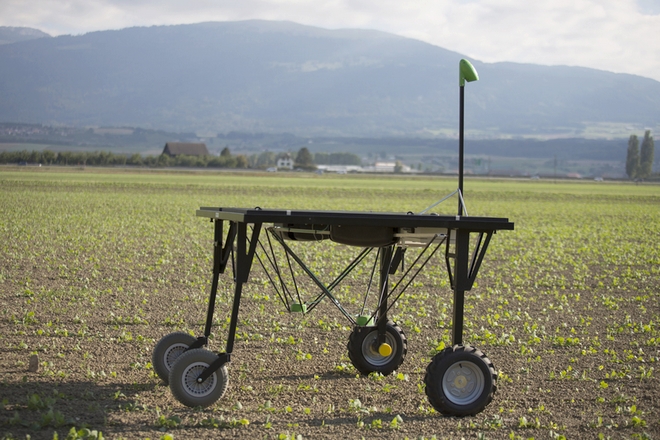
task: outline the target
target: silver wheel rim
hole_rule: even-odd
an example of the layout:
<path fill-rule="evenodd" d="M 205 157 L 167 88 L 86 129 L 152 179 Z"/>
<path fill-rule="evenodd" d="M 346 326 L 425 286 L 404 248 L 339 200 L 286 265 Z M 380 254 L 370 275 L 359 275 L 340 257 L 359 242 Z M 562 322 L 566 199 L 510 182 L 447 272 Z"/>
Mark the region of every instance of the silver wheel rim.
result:
<path fill-rule="evenodd" d="M 362 353 L 366 361 L 370 363 L 371 365 L 380 367 L 389 363 L 396 354 L 397 350 L 397 346 L 395 338 L 390 333 L 386 333 L 386 342 L 392 349 L 392 353 L 388 356 L 382 356 L 375 345 L 377 343 L 378 335 L 378 331 L 374 330 L 366 336 L 362 343 Z"/>
<path fill-rule="evenodd" d="M 168 372 L 170 371 L 172 366 L 177 358 L 186 350 L 188 349 L 188 345 L 181 343 L 177 343 L 168 347 L 163 356 L 163 363 Z"/>
<path fill-rule="evenodd" d="M 452 403 L 459 405 L 468 405 L 476 401 L 483 392 L 485 385 L 485 379 L 483 373 L 476 364 L 468 361 L 460 361 L 451 365 L 445 373 L 442 382 L 442 386 L 444 394 Z"/>
<path fill-rule="evenodd" d="M 195 362 L 186 367 L 182 375 L 181 379 L 183 387 L 189 394 L 195 397 L 203 397 L 211 394 L 217 385 L 217 376 L 215 372 L 207 379 L 203 383 L 198 383 L 197 379 L 210 364 L 203 362 Z"/>

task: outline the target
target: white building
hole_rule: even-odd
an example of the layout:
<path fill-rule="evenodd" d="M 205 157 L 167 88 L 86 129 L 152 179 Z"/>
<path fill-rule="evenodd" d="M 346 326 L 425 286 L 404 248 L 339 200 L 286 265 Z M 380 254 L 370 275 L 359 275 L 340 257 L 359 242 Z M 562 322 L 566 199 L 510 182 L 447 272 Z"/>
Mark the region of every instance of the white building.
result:
<path fill-rule="evenodd" d="M 377 172 L 390 173 L 395 172 L 397 164 L 396 162 L 381 162 L 377 161 L 374 166 L 373 171 Z M 411 169 L 408 165 L 401 164 L 401 168 L 399 172 L 406 173 L 411 173 Z"/>
<path fill-rule="evenodd" d="M 294 161 L 291 156 L 291 155 L 287 153 L 286 155 L 283 155 L 277 159 L 277 168 L 280 168 L 292 170 L 294 166 Z"/>

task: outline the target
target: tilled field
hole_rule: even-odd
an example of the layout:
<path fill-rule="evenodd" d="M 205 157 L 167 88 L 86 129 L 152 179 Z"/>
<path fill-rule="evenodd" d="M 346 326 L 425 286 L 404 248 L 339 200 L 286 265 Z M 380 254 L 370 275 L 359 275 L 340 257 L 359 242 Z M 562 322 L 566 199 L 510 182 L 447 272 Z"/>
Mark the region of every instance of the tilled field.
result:
<path fill-rule="evenodd" d="M 241 306 L 236 345 L 229 368 L 229 387 L 223 399 L 206 409 L 183 407 L 154 373 L 151 350 L 162 336 L 178 330 L 201 336 L 210 289 L 213 227 L 193 214 L 199 206 L 261 206 L 322 209 L 420 211 L 455 183 L 442 180 L 370 180 L 350 178 L 286 178 L 203 175 L 136 175 L 89 173 L 0 172 L 0 378 L 0 438 L 101 438 L 164 438 L 563 438 L 660 438 L 660 388 L 657 369 L 660 356 L 660 196 L 655 186 L 474 182 L 465 198 L 472 214 L 510 217 L 517 229 L 496 234 L 474 288 L 466 297 L 465 342 L 483 350 L 499 373 L 494 401 L 477 416 L 461 418 L 440 416 L 428 402 L 424 388 L 424 373 L 432 357 L 450 344 L 452 297 L 442 259 L 431 261 L 393 309 L 391 317 L 404 330 L 408 345 L 404 364 L 391 375 L 360 376 L 346 354 L 351 325 L 328 300 L 307 315 L 286 312 L 261 268 L 255 264 Z M 326 282 L 356 252 L 326 243 L 297 244 Z M 231 308 L 232 285 L 229 273 L 221 282 L 210 349 L 223 352 Z M 361 276 L 345 280 L 336 293 L 348 309 L 359 311 L 365 290 L 365 269 Z M 318 292 L 309 284 L 299 286 L 310 296 Z"/>

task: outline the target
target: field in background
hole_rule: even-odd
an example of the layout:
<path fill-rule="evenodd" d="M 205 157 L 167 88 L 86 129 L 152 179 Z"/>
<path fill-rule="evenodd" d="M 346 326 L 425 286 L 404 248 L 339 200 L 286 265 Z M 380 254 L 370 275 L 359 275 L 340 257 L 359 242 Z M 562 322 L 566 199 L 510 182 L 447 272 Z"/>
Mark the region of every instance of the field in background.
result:
<path fill-rule="evenodd" d="M 308 315 L 287 314 L 258 267 L 244 295 L 235 354 L 229 368 L 229 391 L 217 404 L 203 411 L 182 407 L 155 376 L 150 362 L 152 347 L 161 336 L 179 329 L 201 335 L 210 283 L 212 227 L 194 215 L 198 206 L 226 206 L 419 212 L 456 188 L 456 179 L 294 174 L 290 175 L 88 170 L 53 172 L 46 169 L 4 170 L 0 174 L 0 433 L 7 438 L 51 438 L 56 431 L 63 439 L 72 427 L 102 431 L 105 438 L 158 438 L 166 433 L 176 438 L 296 437 L 371 438 L 465 437 L 508 438 L 598 438 L 656 438 L 660 429 L 658 362 L 660 355 L 660 186 L 606 183 L 466 179 L 466 202 L 470 215 L 504 216 L 515 222 L 516 230 L 495 235 L 474 289 L 466 295 L 465 340 L 486 352 L 500 374 L 494 401 L 478 416 L 464 419 L 442 418 L 431 409 L 423 390 L 424 371 L 432 355 L 450 342 L 451 294 L 442 266 L 426 271 L 393 312 L 409 339 L 408 354 L 399 372 L 387 377 L 357 377 L 345 350 L 350 328 L 337 311 L 325 304 Z M 225 283 L 218 304 L 212 349 L 222 348 L 230 305 L 230 283 Z M 309 247 L 310 256 L 328 264 L 328 277 L 335 267 L 326 248 Z M 362 294 L 347 287 L 338 294 L 349 304 Z M 455 199 L 439 205 L 436 213 L 455 214 Z M 39 372 L 27 371 L 32 355 L 38 355 Z"/>

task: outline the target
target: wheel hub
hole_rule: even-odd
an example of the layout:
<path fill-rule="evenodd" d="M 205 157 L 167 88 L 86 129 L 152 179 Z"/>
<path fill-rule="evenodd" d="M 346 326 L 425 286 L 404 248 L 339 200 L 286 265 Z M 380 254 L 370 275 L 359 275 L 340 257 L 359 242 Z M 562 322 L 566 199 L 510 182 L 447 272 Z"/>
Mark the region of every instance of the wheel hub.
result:
<path fill-rule="evenodd" d="M 392 360 L 393 355 L 396 348 L 396 342 L 391 334 L 387 333 L 386 336 L 386 342 L 378 345 L 378 334 L 377 330 L 373 330 L 364 340 L 362 344 L 362 354 L 367 362 L 374 366 L 381 366 L 385 365 Z"/>
<path fill-rule="evenodd" d="M 386 357 L 391 355 L 393 350 L 392 351 L 392 347 L 388 344 L 384 343 L 379 346 L 378 351 L 381 356 Z"/>
<path fill-rule="evenodd" d="M 485 380 L 482 371 L 473 362 L 457 362 L 449 367 L 446 371 L 442 383 L 442 387 L 445 395 L 452 403 L 460 405 L 468 405 L 477 400 L 483 391 L 485 386 Z"/>
<path fill-rule="evenodd" d="M 467 384 L 468 381 L 467 380 L 465 376 L 461 375 L 455 378 L 453 383 L 455 387 L 460 389 L 464 388 Z"/>
<path fill-rule="evenodd" d="M 166 351 L 163 356 L 163 362 L 167 369 L 169 370 L 179 356 L 188 349 L 187 345 L 181 343 L 177 343 L 170 346 Z"/>
<path fill-rule="evenodd" d="M 197 397 L 203 397 L 210 394 L 215 388 L 217 384 L 216 373 L 213 373 L 209 378 L 209 380 L 200 382 L 199 377 L 202 373 L 209 365 L 202 362 L 195 362 L 185 369 L 181 378 L 182 384 L 185 390 L 190 394 Z"/>

